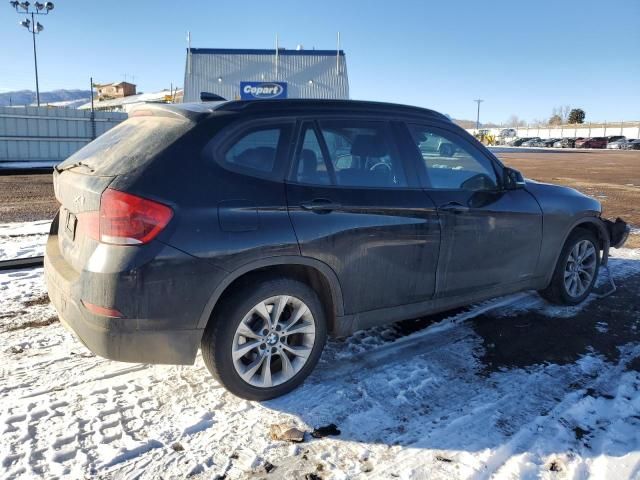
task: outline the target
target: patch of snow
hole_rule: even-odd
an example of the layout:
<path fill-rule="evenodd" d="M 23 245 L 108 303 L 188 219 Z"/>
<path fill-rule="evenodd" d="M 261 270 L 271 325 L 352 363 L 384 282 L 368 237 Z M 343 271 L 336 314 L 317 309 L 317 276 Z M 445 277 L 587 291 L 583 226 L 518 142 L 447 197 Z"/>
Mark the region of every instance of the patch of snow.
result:
<path fill-rule="evenodd" d="M 51 224 L 51 220 L 44 220 L 33 222 L 21 222 L 0 224 L 0 260 L 23 258 L 35 256 L 40 256 L 44 254 L 44 249 Z"/>
<path fill-rule="evenodd" d="M 626 367 L 640 356 L 640 345 L 623 345 L 617 364 L 588 351 L 572 362 L 487 371 L 479 358 L 486 347 L 469 320 L 482 314 L 499 315 L 527 311 L 556 315 L 577 315 L 581 308 L 553 310 L 532 293 L 522 293 L 485 302 L 405 337 L 395 338 L 388 327 L 360 332 L 344 341 L 330 340 L 319 365 L 302 387 L 281 398 L 258 404 L 233 397 L 212 379 L 199 355 L 194 366 L 176 366 L 125 364 L 96 357 L 57 322 L 36 327 L 20 328 L 57 315 L 46 301 L 42 268 L 0 273 L 0 396 L 0 477 L 131 478 L 266 478 L 265 462 L 275 465 L 279 478 L 302 478 L 313 471 L 324 479 L 395 478 L 410 479 L 491 478 L 636 478 L 640 469 L 640 373 Z M 278 423 L 292 424 L 307 430 L 334 422 L 342 432 L 339 436 L 308 440 L 296 446 L 270 440 L 270 425 Z M 620 249 L 611 258 L 611 272 L 618 281 L 640 272 L 640 250 Z M 45 223 L 33 227 L 0 225 L 3 250 L 10 230 L 28 243 L 32 236 L 44 235 Z"/>

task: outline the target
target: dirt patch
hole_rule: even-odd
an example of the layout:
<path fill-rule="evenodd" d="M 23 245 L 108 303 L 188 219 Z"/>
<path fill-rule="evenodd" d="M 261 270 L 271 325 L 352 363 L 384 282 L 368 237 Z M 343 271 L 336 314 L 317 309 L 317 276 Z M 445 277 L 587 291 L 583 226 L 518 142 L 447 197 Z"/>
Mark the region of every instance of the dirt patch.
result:
<path fill-rule="evenodd" d="M 640 357 L 636 357 L 627 364 L 627 370 L 632 371 L 640 372 Z"/>
<path fill-rule="evenodd" d="M 43 174 L 39 175 L 0 175 L 0 223 L 30 221 L 52 219 L 59 207 L 54 195 L 51 174 Z"/>
<path fill-rule="evenodd" d="M 601 201 L 604 215 L 613 218 L 619 216 L 636 227 L 640 227 L 640 155 L 640 151 L 576 151 L 572 150 L 539 152 L 531 152 L 515 150 L 496 154 L 504 163 L 519 170 L 528 178 L 543 182 L 570 186 Z M 640 246 L 640 238 L 631 239 Z"/>
<path fill-rule="evenodd" d="M 523 368 L 540 364 L 568 364 L 591 352 L 602 355 L 611 362 L 618 362 L 620 353 L 618 348 L 628 343 L 640 341 L 640 313 L 629 306 L 637 304 L 637 293 L 640 289 L 640 275 L 636 275 L 621 281 L 616 293 L 603 299 L 594 300 L 576 315 L 568 318 L 546 316 L 533 311 L 501 317 L 496 317 L 488 313 L 473 319 L 472 326 L 483 339 L 484 350 L 480 358 L 486 374 L 506 368 Z M 604 322 L 607 326 L 607 332 L 603 334 L 601 328 Z"/>
<path fill-rule="evenodd" d="M 31 328 L 40 328 L 48 326 L 53 324 L 59 321 L 58 317 L 54 315 L 44 320 L 40 320 L 38 321 L 34 320 L 21 323 L 18 325 L 11 326 L 4 331 L 10 332 Z"/>
<path fill-rule="evenodd" d="M 50 303 L 50 299 L 49 298 L 46 294 L 39 297 L 25 301 L 23 304 L 24 307 L 30 307 L 40 305 L 46 305 Z"/>

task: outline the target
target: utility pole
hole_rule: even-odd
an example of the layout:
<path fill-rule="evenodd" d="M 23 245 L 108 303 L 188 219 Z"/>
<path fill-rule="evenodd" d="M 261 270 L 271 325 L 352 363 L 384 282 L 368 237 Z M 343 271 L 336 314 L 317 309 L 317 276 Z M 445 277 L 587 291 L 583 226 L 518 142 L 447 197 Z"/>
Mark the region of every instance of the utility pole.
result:
<path fill-rule="evenodd" d="M 39 34 L 44 29 L 43 25 L 35 21 L 35 15 L 46 15 L 55 8 L 52 2 L 39 3 L 41 2 L 34 2 L 35 11 L 30 9 L 31 4 L 27 1 L 20 2 L 15 0 L 9 2 L 18 14 L 26 14 L 31 16 L 31 20 L 28 18 L 20 22 L 19 24 L 27 29 L 32 35 L 35 72 L 36 92 L 37 106 L 40 106 L 39 84 L 37 60 L 36 39 L 36 34 Z"/>
<path fill-rule="evenodd" d="M 92 77 L 90 77 L 91 95 L 91 108 L 90 115 L 91 135 L 91 139 L 95 141 L 96 135 L 96 128 L 95 115 L 94 104 L 93 91 L 94 85 Z"/>
<path fill-rule="evenodd" d="M 485 100 L 481 99 L 476 99 L 473 101 L 477 103 L 477 115 L 476 126 L 476 130 L 479 130 L 479 126 L 480 124 L 479 120 L 480 116 L 480 104 Z"/>

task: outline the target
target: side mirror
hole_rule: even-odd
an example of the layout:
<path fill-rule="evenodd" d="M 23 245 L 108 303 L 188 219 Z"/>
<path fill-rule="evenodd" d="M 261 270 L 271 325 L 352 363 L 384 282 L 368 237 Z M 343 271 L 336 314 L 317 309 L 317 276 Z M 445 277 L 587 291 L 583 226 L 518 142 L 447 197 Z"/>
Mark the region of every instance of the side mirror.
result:
<path fill-rule="evenodd" d="M 513 190 L 520 189 L 525 187 L 526 183 L 522 174 L 517 170 L 507 167 L 505 167 L 503 171 L 503 188 L 506 190 Z"/>

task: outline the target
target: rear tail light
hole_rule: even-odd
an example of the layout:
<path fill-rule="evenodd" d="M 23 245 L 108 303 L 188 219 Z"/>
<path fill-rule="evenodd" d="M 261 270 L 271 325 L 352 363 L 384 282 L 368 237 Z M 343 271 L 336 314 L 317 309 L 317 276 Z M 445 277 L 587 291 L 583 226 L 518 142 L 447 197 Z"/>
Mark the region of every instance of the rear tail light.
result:
<path fill-rule="evenodd" d="M 166 205 L 131 194 L 111 189 L 107 189 L 102 195 L 99 212 L 85 212 L 78 214 L 78 232 L 95 240 L 104 243 L 119 245 L 138 245 L 145 244 L 151 241 L 166 227 L 173 215 L 172 209 Z"/>
<path fill-rule="evenodd" d="M 99 227 L 100 231 L 100 241 L 104 243 L 123 245 L 131 245 L 146 244 L 155 238 L 166 226 L 174 214 L 172 209 L 166 205 L 130 194 L 111 189 L 106 189 L 101 198 Z"/>

